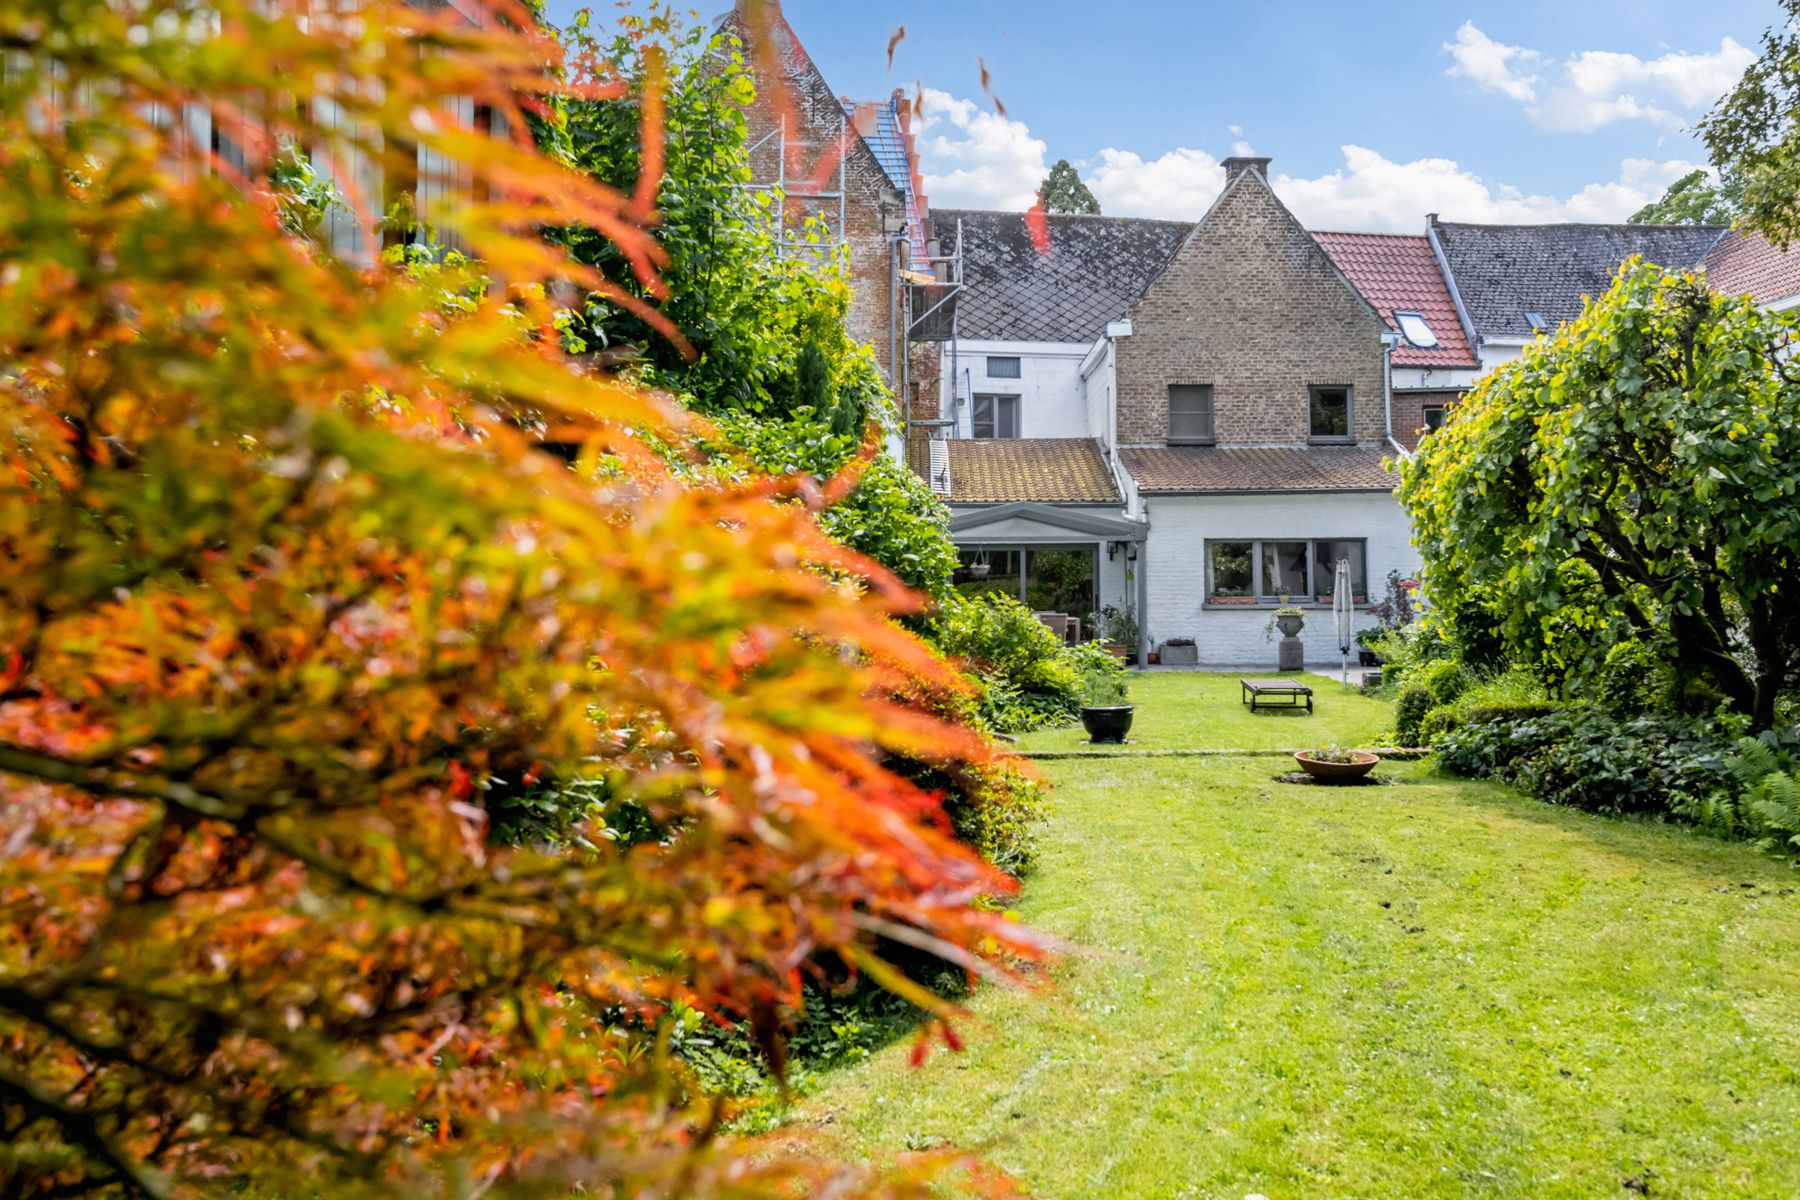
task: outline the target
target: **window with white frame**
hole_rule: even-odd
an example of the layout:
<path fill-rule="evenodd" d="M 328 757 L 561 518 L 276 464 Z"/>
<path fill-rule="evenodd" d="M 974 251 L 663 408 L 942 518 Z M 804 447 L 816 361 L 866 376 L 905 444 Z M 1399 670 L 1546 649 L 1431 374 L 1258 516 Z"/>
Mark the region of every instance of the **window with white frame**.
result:
<path fill-rule="evenodd" d="M 1422 426 L 1425 431 L 1434 431 L 1442 428 L 1446 420 L 1447 410 L 1446 405 L 1422 405 Z"/>
<path fill-rule="evenodd" d="M 1169 415 L 1168 440 L 1170 444 L 1210 444 L 1215 440 L 1213 390 L 1210 384 L 1169 385 Z"/>
<path fill-rule="evenodd" d="M 1412 346 L 1420 348 L 1436 348 L 1439 344 L 1438 339 L 1421 313 L 1405 311 L 1395 311 L 1394 317 L 1403 335 Z"/>
<path fill-rule="evenodd" d="M 986 375 L 990 378 L 1019 379 L 1022 375 L 1022 359 L 1016 356 L 987 356 L 986 361 Z"/>
<path fill-rule="evenodd" d="M 1359 605 L 1368 603 L 1366 554 L 1366 539 L 1222 539 L 1206 541 L 1206 603 L 1218 605 L 1248 605 L 1279 601 L 1284 597 L 1295 603 L 1333 603 L 1338 562 L 1349 562 L 1352 602 Z"/>
<path fill-rule="evenodd" d="M 971 436 L 976 439 L 1015 439 L 1019 437 L 1019 399 L 1018 395 L 994 394 L 977 394 L 972 398 L 971 415 Z"/>

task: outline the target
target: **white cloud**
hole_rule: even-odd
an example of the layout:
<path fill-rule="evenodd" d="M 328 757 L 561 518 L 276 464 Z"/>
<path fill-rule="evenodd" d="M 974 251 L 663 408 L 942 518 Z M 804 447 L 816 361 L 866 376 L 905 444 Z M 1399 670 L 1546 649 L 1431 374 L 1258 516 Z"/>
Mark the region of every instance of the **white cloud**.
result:
<path fill-rule="evenodd" d="M 1527 117 L 1540 128 L 1562 132 L 1587 132 L 1622 120 L 1642 120 L 1674 129 L 1706 108 L 1731 87 L 1755 58 L 1754 52 L 1727 36 L 1714 53 L 1671 51 L 1653 59 L 1607 50 L 1585 50 L 1558 63 L 1534 49 L 1497 42 L 1467 20 L 1443 49 L 1453 60 L 1446 73 L 1467 78 L 1484 90 L 1500 94 L 1524 104 Z"/>
<path fill-rule="evenodd" d="M 1483 89 L 1503 94 L 1522 102 L 1535 101 L 1537 74 L 1522 74 L 1518 68 L 1534 66 L 1542 60 L 1537 52 L 1521 47 L 1506 45 L 1490 38 L 1469 20 L 1456 31 L 1455 41 L 1443 45 L 1443 51 L 1451 55 L 1454 61 L 1447 73 L 1468 78 Z"/>
<path fill-rule="evenodd" d="M 1625 159 L 1612 179 L 1591 183 L 1568 195 L 1531 194 L 1503 182 L 1488 180 L 1455 160 L 1436 156 L 1398 163 L 1367 147 L 1344 145 L 1342 166 L 1312 177 L 1275 172 L 1275 191 L 1309 228 L 1417 232 L 1430 211 L 1447 219 L 1478 222 L 1622 221 L 1699 164 L 1683 160 Z M 928 91 L 918 141 L 927 193 L 935 206 L 1025 210 L 1047 172 L 1047 146 L 1024 124 L 943 92 Z M 1226 180 L 1220 157 L 1205 149 L 1180 147 L 1150 159 L 1128 149 L 1109 147 L 1077 164 L 1107 214 L 1197 220 L 1215 200 Z M 1232 152 L 1248 151 L 1241 139 Z"/>
<path fill-rule="evenodd" d="M 944 207 L 968 207 L 1014 211 L 1029 208 L 1048 173 L 1046 142 L 1031 136 L 1027 125 L 936 89 L 925 89 L 917 134 L 925 192 L 933 203 Z"/>
<path fill-rule="evenodd" d="M 1276 192 L 1309 228 L 1414 232 L 1422 229 L 1424 214 L 1435 211 L 1448 220 L 1480 222 L 1619 222 L 1662 194 L 1667 185 L 1700 165 L 1680 160 L 1659 162 L 1636 158 L 1623 160 L 1615 179 L 1593 183 L 1566 197 L 1528 193 L 1507 184 L 1491 182 L 1448 158 L 1424 158 L 1402 163 L 1393 161 L 1364 146 L 1344 145 L 1344 167 L 1312 179 L 1278 174 L 1274 181 Z"/>
<path fill-rule="evenodd" d="M 1178 148 L 1150 161 L 1130 151 L 1107 147 L 1085 166 L 1084 175 L 1105 213 L 1124 216 L 1199 217 L 1223 188 L 1225 173 L 1219 159 L 1204 150 Z"/>

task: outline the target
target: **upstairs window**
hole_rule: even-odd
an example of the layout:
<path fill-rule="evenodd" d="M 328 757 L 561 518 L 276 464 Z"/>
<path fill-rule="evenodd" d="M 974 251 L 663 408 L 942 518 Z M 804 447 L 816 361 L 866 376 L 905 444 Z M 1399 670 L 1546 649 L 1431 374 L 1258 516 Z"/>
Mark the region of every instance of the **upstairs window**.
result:
<path fill-rule="evenodd" d="M 1170 385 L 1169 390 L 1169 418 L 1168 439 L 1169 444 L 1211 444 L 1214 440 L 1214 418 L 1213 387 L 1209 384 L 1194 385 Z"/>
<path fill-rule="evenodd" d="M 1022 377 L 1022 359 L 1016 356 L 1006 357 L 986 357 L 986 374 L 988 378 L 1018 379 Z"/>
<path fill-rule="evenodd" d="M 1316 442 L 1351 442 L 1351 388 L 1339 386 L 1315 386 L 1310 389 L 1310 439 Z"/>
<path fill-rule="evenodd" d="M 971 414 L 971 434 L 974 439 L 1014 439 L 1019 438 L 1018 395 L 977 394 L 973 398 Z"/>
<path fill-rule="evenodd" d="M 1439 345 L 1438 340 L 1423 316 L 1417 312 L 1395 311 L 1394 316 L 1402 334 L 1411 345 L 1418 348 L 1434 348 Z"/>
<path fill-rule="evenodd" d="M 1446 405 L 1424 405 L 1422 411 L 1423 429 L 1428 432 L 1437 430 L 1443 427 L 1446 417 Z"/>

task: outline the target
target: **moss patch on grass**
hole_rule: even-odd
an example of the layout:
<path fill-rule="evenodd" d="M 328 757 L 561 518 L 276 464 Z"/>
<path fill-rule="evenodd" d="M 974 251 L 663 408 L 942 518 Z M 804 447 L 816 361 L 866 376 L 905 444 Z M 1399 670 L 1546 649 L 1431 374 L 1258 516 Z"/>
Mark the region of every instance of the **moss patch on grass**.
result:
<path fill-rule="evenodd" d="M 835 1078 L 795 1119 L 850 1152 L 880 1157 L 923 1145 L 977 1147 L 1043 1197 L 1519 1197 L 1673 1197 L 1800 1195 L 1800 876 L 1752 850 L 1680 829 L 1552 809 L 1493 785 L 1441 778 L 1421 764 L 1383 765 L 1394 786 L 1345 789 L 1282 786 L 1277 758 L 1066 761 L 1047 765 L 1059 787 L 1041 861 L 1019 906 L 1029 923 L 1086 947 L 1059 966 L 1050 998 L 985 987 L 974 997 L 969 1049 L 909 1070 L 902 1044 Z"/>

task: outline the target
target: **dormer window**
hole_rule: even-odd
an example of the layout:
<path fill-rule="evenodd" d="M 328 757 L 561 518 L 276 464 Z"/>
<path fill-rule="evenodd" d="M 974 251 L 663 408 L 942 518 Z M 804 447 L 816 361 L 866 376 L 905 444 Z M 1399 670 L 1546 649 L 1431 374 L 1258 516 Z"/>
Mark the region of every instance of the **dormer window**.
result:
<path fill-rule="evenodd" d="M 1522 314 L 1525 322 L 1534 333 L 1539 333 L 1547 329 L 1547 321 L 1541 313 L 1533 311 L 1527 311 Z"/>
<path fill-rule="evenodd" d="M 1418 348 L 1435 348 L 1440 344 L 1423 315 L 1417 312 L 1395 311 L 1394 316 L 1402 334 L 1411 345 Z"/>

